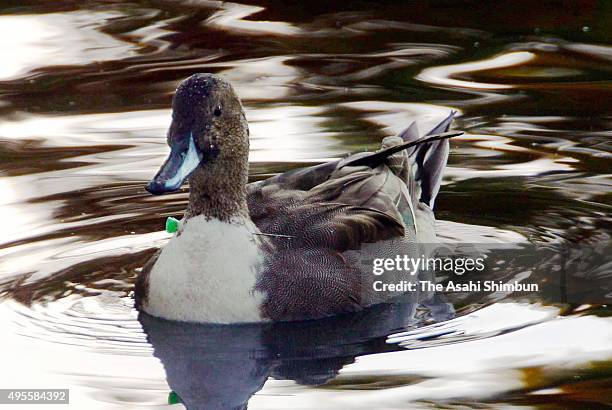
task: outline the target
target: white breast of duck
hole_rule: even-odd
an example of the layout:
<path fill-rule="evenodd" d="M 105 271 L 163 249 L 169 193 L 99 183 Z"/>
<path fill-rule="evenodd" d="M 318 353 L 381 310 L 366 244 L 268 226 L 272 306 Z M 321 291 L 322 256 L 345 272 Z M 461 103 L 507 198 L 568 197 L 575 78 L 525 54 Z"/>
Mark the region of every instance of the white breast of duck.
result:
<path fill-rule="evenodd" d="M 148 314 L 172 320 L 219 323 L 256 322 L 264 320 L 260 317 L 260 307 L 264 299 L 263 293 L 255 290 L 256 279 L 263 262 L 263 257 L 253 233 L 258 231 L 251 221 L 241 218 L 235 218 L 229 222 L 206 218 L 201 215 L 186 220 L 179 233 L 173 237 L 163 249 L 149 275 L 148 297 L 142 307 Z"/>

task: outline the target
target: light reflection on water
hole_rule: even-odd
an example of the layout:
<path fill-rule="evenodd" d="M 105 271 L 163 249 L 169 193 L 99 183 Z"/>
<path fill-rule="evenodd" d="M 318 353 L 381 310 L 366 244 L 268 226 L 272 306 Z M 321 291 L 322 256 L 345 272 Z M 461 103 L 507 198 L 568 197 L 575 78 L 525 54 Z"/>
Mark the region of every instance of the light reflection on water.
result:
<path fill-rule="evenodd" d="M 505 84 L 480 83 L 472 81 L 465 81 L 451 78 L 453 74 L 459 74 L 465 72 L 472 72 L 524 65 L 533 59 L 535 55 L 529 52 L 513 52 L 486 60 L 466 63 L 449 66 L 441 66 L 429 68 L 422 71 L 417 78 L 418 79 L 438 85 L 463 88 L 484 89 L 508 89 L 513 88 L 512 85 Z"/>
<path fill-rule="evenodd" d="M 118 13 L 98 13 L 74 12 L 37 15 L 0 16 L 0 52 L 5 58 L 0 71 L 0 80 L 4 81 L 18 79 L 37 69 L 57 65 L 83 65 L 101 61 L 107 61 L 136 55 L 133 45 L 99 31 L 100 27 L 110 20 L 122 15 Z"/>
<path fill-rule="evenodd" d="M 600 305 L 611 297 L 609 266 L 601 266 L 588 289 L 592 304 L 547 306 L 540 300 L 516 300 L 510 295 L 456 303 L 458 317 L 449 321 L 449 306 L 438 304 L 437 317 L 423 317 L 421 311 L 407 309 L 400 322 L 382 320 L 333 323 L 325 329 L 347 330 L 340 334 L 289 328 L 235 330 L 232 338 L 216 329 L 185 331 L 182 342 L 203 357 L 189 374 L 179 371 L 184 358 L 169 355 L 154 337 L 177 329 L 149 323 L 148 344 L 128 295 L 138 270 L 168 236 L 161 231 L 165 216 L 180 215 L 186 203 L 186 191 L 157 199 L 143 191 L 144 182 L 153 174 L 167 150 L 163 139 L 169 120 L 169 100 L 178 81 L 193 72 L 212 71 L 230 79 L 243 99 L 251 130 L 251 173 L 254 180 L 292 168 L 378 147 L 382 137 L 397 133 L 415 119 L 424 131 L 454 108 L 461 113 L 456 127 L 467 131 L 454 141 L 437 212 L 440 238 L 450 243 L 610 243 L 610 78 L 612 50 L 607 43 L 606 7 L 594 14 L 586 4 L 573 21 L 533 4 L 530 15 L 517 20 L 512 13 L 476 16 L 464 6 L 452 10 L 381 3 L 364 8 L 315 2 L 295 7 L 196 1 L 149 2 L 145 4 L 89 2 L 81 11 L 68 2 L 31 2 L 31 6 L 0 5 L 0 51 L 6 63 L 0 67 L 0 153 L 2 160 L 0 215 L 4 223 L 0 239 L 1 353 L 3 387 L 71 387 L 71 401 L 87 408 L 138 408 L 165 404 L 171 388 L 182 390 L 186 381 L 199 380 L 198 388 L 239 389 L 245 401 L 265 383 L 249 402 L 249 408 L 389 408 L 455 406 L 476 402 L 486 406 L 582 408 L 585 403 L 603 404 L 609 389 L 596 380 L 609 380 L 612 333 L 608 308 Z M 236 377 L 237 369 L 251 369 L 253 377 Z"/>

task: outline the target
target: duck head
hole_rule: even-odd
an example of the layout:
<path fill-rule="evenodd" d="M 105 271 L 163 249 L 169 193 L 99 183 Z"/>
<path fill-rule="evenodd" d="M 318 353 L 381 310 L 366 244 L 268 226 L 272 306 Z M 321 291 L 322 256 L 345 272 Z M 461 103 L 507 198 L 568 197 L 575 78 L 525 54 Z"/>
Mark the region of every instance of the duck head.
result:
<path fill-rule="evenodd" d="M 248 176 L 248 154 L 249 150 L 248 127 L 241 103 L 230 84 L 218 76 L 211 74 L 194 74 L 180 83 L 174 96 L 172 106 L 172 121 L 167 134 L 167 142 L 170 148 L 170 154 L 155 176 L 145 188 L 151 193 L 157 195 L 178 190 L 187 178 L 190 183 L 190 208 L 197 214 L 201 213 L 206 202 L 215 201 L 222 203 L 208 205 L 213 208 L 222 206 L 226 211 L 245 205 L 244 191 Z"/>

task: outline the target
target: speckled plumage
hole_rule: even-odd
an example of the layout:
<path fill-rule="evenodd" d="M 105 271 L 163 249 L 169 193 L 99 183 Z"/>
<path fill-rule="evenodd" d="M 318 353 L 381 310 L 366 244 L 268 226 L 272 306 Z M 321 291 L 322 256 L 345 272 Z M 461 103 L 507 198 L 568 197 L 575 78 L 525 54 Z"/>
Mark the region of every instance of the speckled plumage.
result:
<path fill-rule="evenodd" d="M 248 184 L 248 127 L 240 101 L 229 84 L 216 75 L 197 74 L 184 81 L 179 87 L 173 101 L 173 121 L 168 134 L 168 142 L 173 150 L 184 152 L 187 135 L 192 135 L 201 161 L 189 177 L 190 189 L 189 203 L 183 223 L 189 225 L 191 218 L 212 221 L 200 229 L 218 229 L 236 232 L 236 223 L 242 224 L 242 235 L 252 235 L 253 240 L 240 246 L 216 232 L 210 233 L 220 241 L 203 243 L 201 248 L 190 243 L 178 249 L 176 244 L 167 248 L 194 260 L 188 266 L 193 283 L 205 283 L 197 275 L 213 275 L 221 279 L 236 277 L 236 272 L 226 270 L 232 265 L 221 260 L 214 267 L 208 262 L 218 259 L 218 254 L 237 255 L 255 252 L 258 265 L 253 269 L 253 278 L 247 275 L 239 283 L 233 278 L 232 286 L 251 283 L 250 293 L 263 295 L 258 310 L 259 319 L 279 321 L 313 319 L 356 310 L 381 302 L 382 295 L 369 291 L 363 279 L 372 273 L 367 261 L 377 257 L 392 257 L 399 254 L 415 254 L 418 240 L 435 238 L 431 208 L 439 188 L 441 175 L 448 155 L 448 141 L 444 138 L 422 144 L 414 124 L 398 136 L 385 139 L 379 152 L 358 154 L 316 166 L 284 173 L 264 181 Z M 164 277 L 177 274 L 168 262 L 172 257 L 165 248 L 144 269 L 137 283 L 137 305 L 155 315 L 178 320 L 232 322 L 253 321 L 253 316 L 238 317 L 204 310 L 222 308 L 220 301 L 227 299 L 227 309 L 236 312 L 245 311 L 234 304 L 247 303 L 233 297 L 248 289 L 229 291 L 217 286 L 213 295 L 210 289 L 188 290 L 191 305 L 152 308 L 150 297 L 167 297 L 165 288 L 172 288 L 173 296 L 181 304 L 181 289 Z M 152 182 L 156 191 L 163 191 L 169 159 Z M 453 118 L 452 114 L 431 132 L 438 133 L 447 131 Z M 186 288 L 191 280 L 180 272 Z M 162 273 L 158 258 L 164 258 Z M 150 281 L 151 271 L 157 279 Z M 193 301 L 200 294 L 202 301 Z"/>

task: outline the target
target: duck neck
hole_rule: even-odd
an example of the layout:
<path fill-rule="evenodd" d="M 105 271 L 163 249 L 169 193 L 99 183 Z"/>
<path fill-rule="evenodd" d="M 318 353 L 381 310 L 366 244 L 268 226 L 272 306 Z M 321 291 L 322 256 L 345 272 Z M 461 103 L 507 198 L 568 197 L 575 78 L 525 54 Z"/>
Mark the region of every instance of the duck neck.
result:
<path fill-rule="evenodd" d="M 197 169 L 189 180 L 190 186 L 189 204 L 187 210 L 187 218 L 203 215 L 209 220 L 214 219 L 229 223 L 238 219 L 249 218 L 246 196 L 246 187 L 248 180 L 248 159 L 231 160 L 218 158 L 218 159 L 204 165 Z"/>

